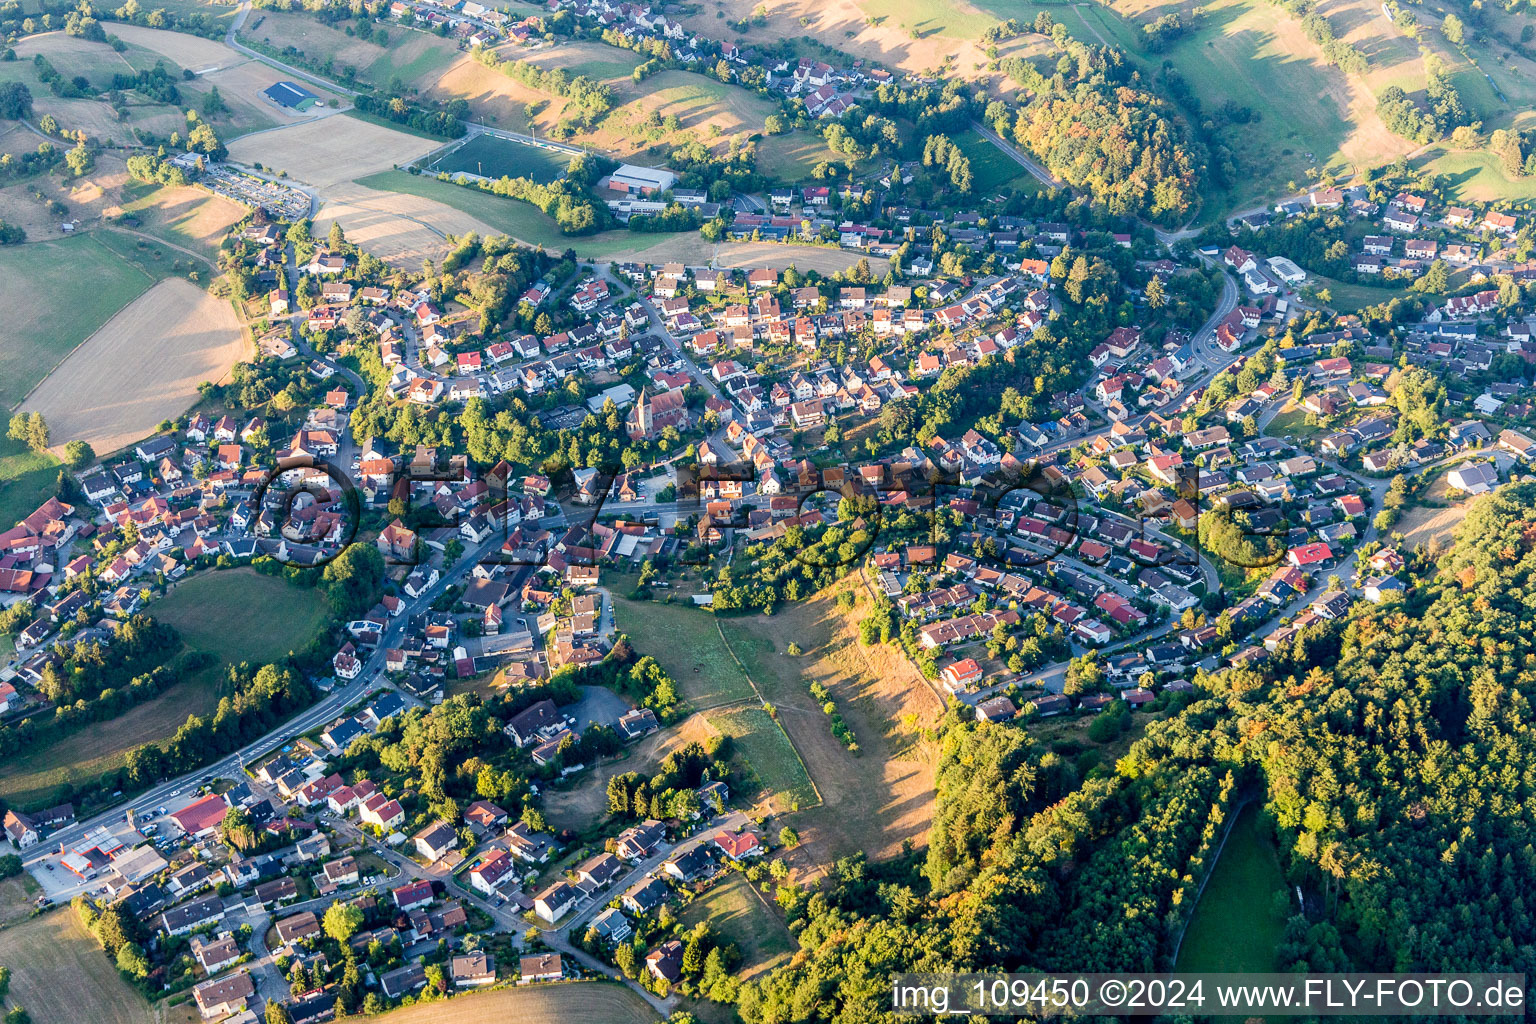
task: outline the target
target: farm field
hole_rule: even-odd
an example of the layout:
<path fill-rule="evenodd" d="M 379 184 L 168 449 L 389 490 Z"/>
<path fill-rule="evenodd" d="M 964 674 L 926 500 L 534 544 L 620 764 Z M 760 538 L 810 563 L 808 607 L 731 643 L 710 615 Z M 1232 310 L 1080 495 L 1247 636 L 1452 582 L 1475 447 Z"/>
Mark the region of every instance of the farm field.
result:
<path fill-rule="evenodd" d="M 786 962 L 797 947 L 789 932 L 775 914 L 767 908 L 753 890 L 745 875 L 739 872 L 730 872 L 686 907 L 679 916 L 685 928 L 689 929 L 701 921 L 707 921 L 715 933 L 738 946 L 743 959 L 735 975 L 745 981 Z"/>
<path fill-rule="evenodd" d="M 756 0 L 708 0 L 678 17 L 688 30 L 746 46 L 756 39 L 815 39 L 859 58 L 878 61 L 883 65 L 913 72 L 937 71 L 952 61 L 955 67 L 968 70 L 987 61 L 985 50 L 977 41 L 983 31 L 1003 18 L 1017 16 L 1001 8 L 1026 7 L 1031 5 L 1006 3 L 974 5 L 963 0 L 926 0 L 918 5 L 897 0 L 788 0 L 770 5 L 759 5 Z M 726 23 L 751 18 L 755 9 L 766 8 L 763 23 L 753 20 L 743 34 L 729 30 Z"/>
<path fill-rule="evenodd" d="M 31 903 L 43 890 L 28 872 L 0 881 L 0 929 L 27 919 L 32 908 Z"/>
<path fill-rule="evenodd" d="M 0 307 L 9 311 L 6 345 L 0 346 L 0 405 L 11 410 L 63 359 L 118 311 L 148 289 L 156 278 L 124 261 L 95 235 L 86 234 L 54 242 L 42 242 L 0 249 Z M 49 304 L 33 301 L 36 295 L 51 295 Z"/>
<path fill-rule="evenodd" d="M 1274 970 L 1274 955 L 1284 933 L 1285 921 L 1293 906 L 1273 845 L 1260 827 L 1258 803 L 1250 803 L 1243 808 L 1223 848 L 1185 934 L 1174 970 L 1182 972 L 1216 971 L 1259 972 Z"/>
<path fill-rule="evenodd" d="M 471 138 L 450 152 L 438 158 L 429 165 L 428 170 L 453 174 L 461 172 L 490 178 L 511 177 L 525 177 L 545 184 L 563 176 L 573 159 L 570 155 L 492 135 L 480 134 Z"/>
<path fill-rule="evenodd" d="M 24 410 L 42 412 L 50 425 L 56 446 L 75 439 L 87 441 L 101 455 L 114 452 L 150 433 L 161 420 L 179 415 L 195 402 L 197 385 L 204 380 L 218 381 L 248 352 L 248 341 L 232 307 L 184 279 L 162 281 L 127 305 L 60 363 L 23 403 Z"/>
<path fill-rule="evenodd" d="M 343 116 L 311 120 L 238 140 L 229 145 L 231 161 L 248 164 L 259 163 L 275 171 L 285 171 L 296 181 L 324 189 L 400 165 L 408 164 L 442 144 L 435 141 L 414 136 L 356 118 Z"/>
<path fill-rule="evenodd" d="M 151 1006 L 121 978 L 115 968 L 67 906 L 0 931 L 0 961 L 12 970 L 8 1003 L 24 1007 L 37 1024 L 76 1021 L 98 1024 L 149 1024 L 156 1019 Z"/>
<path fill-rule="evenodd" d="M 558 1024 L 565 1021 L 600 1021 L 604 1024 L 651 1024 L 660 1018 L 639 995 L 617 983 L 583 982 L 570 984 L 538 985 L 457 996 L 447 1002 L 425 1002 L 416 1006 L 396 1010 L 372 1019 L 387 1024 L 479 1024 L 490 1019 L 502 1024 Z"/>
<path fill-rule="evenodd" d="M 601 257 L 634 251 L 636 240 L 629 232 L 620 230 L 579 237 L 562 235 L 554 221 L 530 204 L 427 177 L 391 170 L 360 179 L 354 185 L 370 193 L 369 202 L 383 211 L 400 204 L 424 221 L 444 230 L 457 217 L 470 219 L 481 226 L 473 229 L 482 233 L 510 235 L 530 245 L 559 250 L 572 247 L 584 256 Z M 342 220 L 350 239 L 362 242 L 353 236 L 353 226 Z M 401 196 L 417 198 L 419 205 L 404 203 Z M 645 243 L 655 245 L 657 236 L 644 236 Z"/>
<path fill-rule="evenodd" d="M 572 76 L 582 75 L 600 81 L 609 81 L 619 85 L 620 80 L 632 83 L 631 74 L 641 62 L 638 56 L 631 51 L 596 41 L 570 41 L 543 48 L 530 50 L 519 48 L 508 51 L 505 56 L 516 57 L 545 68 L 563 68 Z"/>
<path fill-rule="evenodd" d="M 60 466 L 60 461 L 49 452 L 38 453 L 32 451 L 24 444 L 6 437 L 0 437 L 0 522 L 9 525 L 28 515 L 54 493 Z"/>
<path fill-rule="evenodd" d="M 865 850 L 873 859 L 896 855 L 905 842 L 925 846 L 933 808 L 934 753 L 916 732 L 942 717 L 943 703 L 910 666 L 889 647 L 864 648 L 857 640 L 858 605 L 851 613 L 836 606 L 836 594 L 847 591 L 861 596 L 867 613 L 869 596 L 853 575 L 839 585 L 767 617 L 757 614 L 720 620 L 728 642 L 769 702 L 778 709 L 780 720 L 801 753 L 822 797 L 823 805 L 803 812 L 799 820 L 804 850 L 813 862 L 824 865 L 843 855 Z M 861 749 L 855 754 L 831 733 L 830 718 L 807 690 L 812 681 L 826 687 Z M 805 651 L 799 656 L 786 655 L 784 647 L 791 636 Z"/>
<path fill-rule="evenodd" d="M 279 660 L 305 646 L 323 625 L 329 609 L 317 590 L 291 586 L 280 578 L 262 575 L 248 568 L 201 573 L 176 586 L 147 609 L 158 619 L 176 628 L 189 648 L 216 652 L 230 665 L 246 660 L 254 664 Z"/>
<path fill-rule="evenodd" d="M 377 26 L 385 35 L 385 44 L 348 35 L 344 28 L 324 25 L 310 14 L 263 10 L 252 12 L 239 34 L 243 42 L 259 41 L 280 49 L 291 45 L 311 60 L 332 62 L 332 78 L 344 78 L 343 68 L 351 68 L 365 81 L 385 88 L 396 78 L 411 85 L 423 76 L 444 71 L 463 55 L 455 41 L 394 25 Z"/>
<path fill-rule="evenodd" d="M 168 186 L 153 188 L 135 183 L 125 190 L 122 211 L 140 219 L 136 230 L 161 238 L 169 243 L 201 253 L 211 260 L 216 258 L 220 243 L 230 227 L 249 215 L 249 210 L 241 204 L 198 188 L 186 186 Z M 127 193 L 140 193 L 131 198 Z"/>
<path fill-rule="evenodd" d="M 683 142 L 702 141 L 714 148 L 723 148 L 730 136 L 755 134 L 762 131 L 767 115 L 778 110 L 778 105 L 743 89 L 688 72 L 668 70 L 652 76 L 622 92 L 633 97 L 610 112 L 594 131 L 580 137 L 582 141 L 606 150 L 619 157 L 633 156 L 652 147 L 650 140 L 635 137 L 632 128 L 653 113 L 661 118 L 676 115 L 682 128 L 671 138 L 662 141 L 666 151 Z"/>

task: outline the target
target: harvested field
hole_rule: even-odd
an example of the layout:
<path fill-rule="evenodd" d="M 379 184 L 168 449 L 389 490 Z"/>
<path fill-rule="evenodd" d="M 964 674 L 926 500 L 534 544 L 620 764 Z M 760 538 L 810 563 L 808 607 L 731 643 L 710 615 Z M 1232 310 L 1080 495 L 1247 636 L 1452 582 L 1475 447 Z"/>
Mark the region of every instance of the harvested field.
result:
<path fill-rule="evenodd" d="M 542 985 L 463 995 L 446 1002 L 429 1002 L 388 1013 L 374 1019 L 389 1024 L 479 1024 L 493 1020 L 501 1024 L 562 1024 L 575 1021 L 590 1021 L 605 1024 L 650 1024 L 661 1018 L 637 993 L 617 983 L 583 982 L 570 984 Z"/>
<path fill-rule="evenodd" d="M 82 927 L 73 911 L 66 907 L 0 931 L 0 962 L 12 969 L 9 1004 L 23 1006 L 37 1024 L 64 1024 L 83 1021 L 92 1024 L 148 1024 L 155 1019 L 151 1006 L 123 980 L 94 939 Z"/>
<path fill-rule="evenodd" d="M 448 250 L 445 235 L 475 232 L 494 235 L 501 232 L 463 211 L 422 196 L 380 191 L 352 181 L 412 161 L 442 144 L 351 117 L 340 117 L 300 124 L 240 139 L 230 147 L 232 160 L 287 172 L 292 179 L 315 187 L 322 200 L 316 230 L 326 231 L 332 221 L 340 221 L 350 240 L 396 266 L 418 269 L 425 257 L 438 258 Z"/>
<path fill-rule="evenodd" d="M 231 306 L 184 280 L 162 281 L 128 305 L 69 355 L 23 403 L 24 410 L 43 412 L 59 445 L 74 439 L 86 440 L 102 456 L 148 435 L 162 419 L 179 415 L 195 401 L 199 382 L 221 380 L 233 364 L 248 355 L 248 342 Z"/>
<path fill-rule="evenodd" d="M 409 164 L 442 143 L 399 132 L 354 117 L 343 117 L 308 121 L 237 140 L 229 146 L 231 161 L 247 164 L 260 163 L 275 171 L 285 171 L 297 181 L 324 189 L 400 165 Z"/>
<path fill-rule="evenodd" d="M 1404 514 L 1391 531 L 1403 535 L 1403 548 L 1408 549 L 1437 546 L 1444 550 L 1449 548 L 1454 540 L 1456 532 L 1475 499 L 1468 499 L 1447 508 L 1427 507 L 1415 507 Z M 1443 476 L 1431 489 L 1431 495 L 1438 488 L 1443 493 L 1445 489 Z"/>
<path fill-rule="evenodd" d="M 901 3 L 894 0 L 784 0 L 764 4 L 754 0 L 709 0 L 679 18 L 687 30 L 747 46 L 755 39 L 798 39 L 809 36 L 855 56 L 914 73 L 942 69 L 951 59 L 958 68 L 966 71 L 988 59 L 976 40 L 985 29 L 1015 12 L 989 14 L 962 0 L 948 2 Z M 752 23 L 744 34 L 726 29 L 727 23 L 750 17 L 754 10 L 764 10 L 767 24 Z"/>
<path fill-rule="evenodd" d="M 203 253 L 211 259 L 216 257 L 220 243 L 230 227 L 248 215 L 247 208 L 233 201 L 198 188 L 183 186 L 166 186 L 124 203 L 121 211 L 136 216 L 141 220 L 137 230 L 162 238 L 172 244 Z"/>
<path fill-rule="evenodd" d="M 775 910 L 770 910 L 743 873 L 736 872 L 718 880 L 701 896 L 688 905 L 679 916 L 686 929 L 706 920 L 714 932 L 738 946 L 743 959 L 735 974 L 744 981 L 753 978 L 788 961 L 797 945 Z"/>
<path fill-rule="evenodd" d="M 729 242 L 720 244 L 715 254 L 715 266 L 722 267 L 756 268 L 761 267 L 785 268 L 792 263 L 800 270 L 815 270 L 825 273 L 840 271 L 856 265 L 865 254 L 853 251 L 815 246 L 805 246 L 758 242 Z M 886 261 L 878 258 L 871 261 L 871 265 L 877 276 L 883 276 Z"/>
<path fill-rule="evenodd" d="M 796 820 L 804 843 L 790 858 L 800 867 L 829 864 L 838 857 L 861 850 L 878 859 L 896 854 L 906 840 L 924 846 L 932 816 L 935 752 L 919 732 L 940 719 L 944 707 L 936 694 L 891 646 L 862 647 L 857 638 L 857 620 L 868 608 L 869 596 L 855 575 L 812 599 L 789 606 L 770 617 L 755 615 L 720 620 L 729 643 L 768 700 L 778 708 L 780 721 L 792 737 L 820 791 L 823 805 L 803 811 Z M 829 717 L 807 690 L 812 681 L 825 686 L 861 749 L 852 753 L 831 733 Z M 859 595 L 862 603 L 848 612 L 836 606 L 836 594 L 845 591 Z M 794 637 L 806 653 L 792 657 L 784 653 L 785 637 Z"/>
<path fill-rule="evenodd" d="M 484 236 L 502 234 L 473 216 L 429 199 L 389 192 L 382 192 L 352 183 L 330 187 L 322 193 L 325 200 L 316 219 L 316 231 L 327 232 L 331 222 L 340 222 L 349 240 L 396 267 L 417 271 L 427 257 L 436 260 L 449 251 L 446 235 L 462 235 L 472 231 Z"/>
<path fill-rule="evenodd" d="M 101 240 L 101 232 L 53 241 L 43 241 L 0 249 L 0 308 L 10 312 L 4 344 L 0 346 L 0 408 L 11 409 L 76 347 L 125 306 L 148 289 L 159 276 L 129 264 Z M 44 304 L 33 300 L 38 295 L 49 295 L 53 301 Z"/>
<path fill-rule="evenodd" d="M 631 747 L 626 747 L 622 757 L 601 761 L 591 773 L 583 773 L 578 784 L 569 789 L 546 789 L 543 798 L 543 810 L 550 824 L 557 830 L 566 828 L 581 831 L 606 816 L 606 785 L 613 776 L 632 771 L 649 773 L 669 754 L 693 742 L 701 743 L 719 734 L 702 714 L 694 714 L 675 725 L 650 735 Z"/>

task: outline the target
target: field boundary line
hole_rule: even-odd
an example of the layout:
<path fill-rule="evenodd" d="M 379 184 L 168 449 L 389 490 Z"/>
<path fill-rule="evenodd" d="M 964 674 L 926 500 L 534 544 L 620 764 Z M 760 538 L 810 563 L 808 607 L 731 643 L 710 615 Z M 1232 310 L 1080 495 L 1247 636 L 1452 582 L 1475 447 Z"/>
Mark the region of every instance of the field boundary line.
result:
<path fill-rule="evenodd" d="M 113 319 L 159 283 L 161 279 L 156 279 L 144 268 L 127 260 L 100 242 L 95 236 L 94 232 L 88 232 L 84 236 L 115 259 L 129 266 L 149 279 L 148 286 L 117 309 L 75 346 L 63 354 L 21 398 L 6 411 L 13 412 L 21 407 L 31 396 L 65 360 L 99 333 Z"/>
<path fill-rule="evenodd" d="M 808 766 L 794 741 L 776 715 L 769 716 L 785 738 L 800 764 L 817 802 L 815 806 L 825 806 L 825 801 Z M 770 705 L 755 681 L 735 652 L 724 632 L 719 617 L 715 616 L 715 623 L 723 645 L 746 679 L 756 695 L 761 705 L 766 709 Z"/>

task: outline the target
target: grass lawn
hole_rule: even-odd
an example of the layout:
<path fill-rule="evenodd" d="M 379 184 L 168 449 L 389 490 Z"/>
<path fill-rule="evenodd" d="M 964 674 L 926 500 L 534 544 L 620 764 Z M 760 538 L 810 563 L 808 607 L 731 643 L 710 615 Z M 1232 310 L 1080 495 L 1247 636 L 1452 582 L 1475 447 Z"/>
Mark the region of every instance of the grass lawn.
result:
<path fill-rule="evenodd" d="M 953 140 L 970 160 L 973 174 L 973 191 L 977 196 L 1005 188 L 1029 192 L 1038 191 L 1038 182 L 1017 162 L 972 129 L 955 136 Z"/>
<path fill-rule="evenodd" d="M 319 591 L 290 585 L 280 578 L 262 575 L 249 568 L 203 572 L 172 588 L 166 596 L 146 608 L 157 619 L 175 627 L 189 648 L 214 651 L 232 665 L 244 661 L 263 663 L 278 660 L 304 647 L 324 624 L 329 609 Z"/>
<path fill-rule="evenodd" d="M 529 204 L 486 192 L 396 170 L 391 170 L 360 179 L 357 183 L 369 188 L 418 196 L 434 200 L 469 214 L 531 246 L 540 246 L 557 251 L 572 247 L 582 256 L 599 258 L 616 253 L 627 253 L 665 239 L 667 235 L 636 236 L 624 230 L 607 231 L 594 235 L 575 237 L 562 234 L 553 220 Z"/>
<path fill-rule="evenodd" d="M 96 1024 L 148 1024 L 155 1019 L 151 1005 L 122 979 L 97 943 L 79 923 L 73 911 L 65 907 L 0 931 L 0 961 L 12 970 L 8 1004 L 24 1007 L 37 1024 L 72 1021 Z"/>
<path fill-rule="evenodd" d="M 1467 202 L 1485 202 L 1516 199 L 1529 199 L 1536 195 L 1536 187 L 1529 178 L 1511 180 L 1504 172 L 1501 159 L 1483 151 L 1449 152 L 1437 148 L 1429 151 L 1422 157 L 1414 161 L 1415 168 L 1429 171 L 1446 179 L 1446 191 L 1450 198 Z"/>
<path fill-rule="evenodd" d="M 1260 829 L 1258 804 L 1250 803 L 1243 809 L 1214 867 L 1179 951 L 1175 971 L 1263 972 L 1273 970 L 1275 951 L 1282 937 L 1291 901 L 1273 845 Z"/>
<path fill-rule="evenodd" d="M 695 710 L 705 710 L 725 704 L 757 700 L 750 684 L 722 641 L 713 615 L 686 605 L 630 601 L 615 592 L 617 626 L 627 634 L 640 654 L 653 656 L 676 680 L 684 697 Z"/>
<path fill-rule="evenodd" d="M 734 942 L 741 951 L 742 960 L 739 977 L 749 978 L 785 962 L 797 947 L 783 923 L 768 909 L 754 892 L 744 874 L 732 872 L 685 908 L 681 915 L 683 926 L 690 929 L 700 921 L 708 921 L 712 929 L 727 942 Z"/>
<path fill-rule="evenodd" d="M 721 733 L 732 738 L 733 745 L 751 766 L 766 794 L 774 799 L 776 811 L 791 811 L 814 804 L 817 799 L 803 764 L 783 732 L 764 709 L 757 706 L 743 706 L 707 712 L 705 718 Z"/>
<path fill-rule="evenodd" d="M 1317 288 L 1327 288 L 1331 300 L 1326 304 L 1339 312 L 1348 313 L 1389 301 L 1393 298 L 1407 294 L 1405 281 L 1398 287 L 1379 287 L 1342 282 L 1322 275 L 1313 275 L 1308 284 Z"/>
<path fill-rule="evenodd" d="M 1315 425 L 1309 425 L 1306 421 L 1308 414 L 1301 406 L 1289 404 L 1270 421 L 1263 433 L 1275 437 L 1291 436 L 1304 439 L 1323 435 L 1326 431 Z"/>
<path fill-rule="evenodd" d="M 0 529 L 7 529 L 32 512 L 54 492 L 60 462 L 48 452 L 35 453 L 22 443 L 0 436 Z"/>
<path fill-rule="evenodd" d="M 0 309 L 8 310 L 8 321 L 0 351 L 0 407 L 10 411 L 72 350 L 122 308 L 166 274 L 150 270 L 147 263 L 131 266 L 109 232 L 95 232 L 65 239 L 0 248 Z"/>
<path fill-rule="evenodd" d="M 545 184 L 564 176 L 572 160 L 571 156 L 540 147 L 489 135 L 482 134 L 475 137 L 437 161 L 430 169 L 452 174 L 461 172 L 494 178 L 507 177 L 526 177 Z"/>

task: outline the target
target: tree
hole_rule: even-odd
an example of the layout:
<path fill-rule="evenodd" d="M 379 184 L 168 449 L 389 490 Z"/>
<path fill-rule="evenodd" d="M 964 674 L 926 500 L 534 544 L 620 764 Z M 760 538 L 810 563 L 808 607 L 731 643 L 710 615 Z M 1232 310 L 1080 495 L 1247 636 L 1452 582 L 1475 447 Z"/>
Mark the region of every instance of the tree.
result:
<path fill-rule="evenodd" d="M 1447 14 L 1442 23 L 1442 31 L 1446 39 L 1453 44 L 1460 45 L 1464 38 L 1464 25 L 1461 19 L 1455 14 Z"/>
<path fill-rule="evenodd" d="M 49 429 L 41 413 L 19 413 L 12 416 L 8 425 L 8 438 L 26 443 L 32 450 L 41 452 L 48 447 L 50 439 Z"/>
<path fill-rule="evenodd" d="M 78 177 L 88 173 L 94 166 L 94 156 L 82 141 L 66 153 L 66 163 L 72 173 Z"/>
<path fill-rule="evenodd" d="M 265 1024 L 293 1024 L 291 1016 L 283 1003 L 275 999 L 268 999 L 265 1010 Z"/>
<path fill-rule="evenodd" d="M 779 841 L 781 845 L 792 848 L 797 847 L 800 841 L 798 834 L 792 827 L 785 825 L 779 832 Z"/>
<path fill-rule="evenodd" d="M 353 904 L 336 901 L 324 912 L 323 927 L 326 934 L 339 943 L 345 945 L 364 923 L 364 912 Z"/>
<path fill-rule="evenodd" d="M 71 469 L 78 470 L 83 468 L 94 460 L 96 456 L 92 447 L 86 442 L 79 440 L 73 440 L 66 444 L 64 450 L 64 460 Z"/>
<path fill-rule="evenodd" d="M 1163 283 L 1159 276 L 1154 275 L 1148 282 L 1145 291 L 1145 298 L 1149 308 L 1159 309 L 1165 304 L 1166 298 Z"/>

